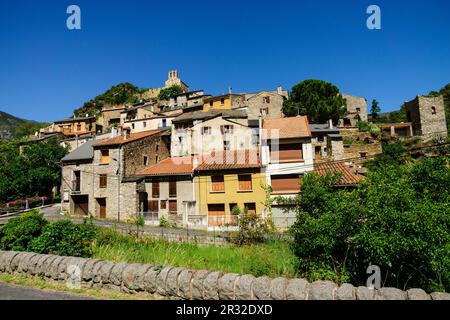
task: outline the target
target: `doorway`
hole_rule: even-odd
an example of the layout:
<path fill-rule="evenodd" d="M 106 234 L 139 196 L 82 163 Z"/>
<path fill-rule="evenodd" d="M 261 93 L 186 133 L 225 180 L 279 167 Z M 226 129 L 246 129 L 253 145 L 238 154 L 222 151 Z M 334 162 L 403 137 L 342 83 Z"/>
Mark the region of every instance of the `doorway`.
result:
<path fill-rule="evenodd" d="M 106 198 L 97 198 L 97 202 L 99 207 L 99 218 L 104 219 L 106 218 Z"/>

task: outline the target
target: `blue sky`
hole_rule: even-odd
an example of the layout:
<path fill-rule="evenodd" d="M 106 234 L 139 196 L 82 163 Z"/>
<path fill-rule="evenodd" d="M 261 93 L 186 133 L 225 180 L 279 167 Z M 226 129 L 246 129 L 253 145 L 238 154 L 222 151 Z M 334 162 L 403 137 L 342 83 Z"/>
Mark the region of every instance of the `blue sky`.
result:
<path fill-rule="evenodd" d="M 128 81 L 140 87 L 158 87 L 162 85 L 170 68 L 178 69 L 182 79 L 193 89 L 202 89 L 211 94 L 225 93 L 230 85 L 234 92 L 247 92 L 276 88 L 277 84 L 289 89 L 296 83 L 308 78 L 323 79 L 336 84 L 343 92 L 368 98 L 369 103 L 374 98 L 379 101 L 383 111 L 396 110 L 404 101 L 440 88 L 450 81 L 450 0 L 406 1 L 357 0 L 333 1 L 317 0 L 311 1 L 257 0 L 241 1 L 158 1 L 130 0 L 126 1 L 62 0 L 46 1 L 0 0 L 0 110 L 24 118 L 42 121 L 51 121 L 70 116 L 75 108 L 117 83 Z M 372 3 L 381 7 L 382 30 L 370 30 L 366 28 L 366 9 Z M 81 7 L 81 30 L 67 30 L 66 25 L 66 9 L 72 3 Z"/>

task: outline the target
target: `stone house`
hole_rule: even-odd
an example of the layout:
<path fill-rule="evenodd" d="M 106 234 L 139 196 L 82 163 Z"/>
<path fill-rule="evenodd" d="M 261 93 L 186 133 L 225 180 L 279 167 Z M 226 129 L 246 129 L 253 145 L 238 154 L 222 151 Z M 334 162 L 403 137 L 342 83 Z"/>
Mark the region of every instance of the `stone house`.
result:
<path fill-rule="evenodd" d="M 407 114 L 408 121 L 412 122 L 412 128 L 414 136 L 420 136 L 426 141 L 435 138 L 441 138 L 446 139 L 448 135 L 445 113 L 444 100 L 442 95 L 434 97 L 419 96 L 414 99 L 404 104 Z"/>
<path fill-rule="evenodd" d="M 121 122 L 121 113 L 128 109 L 128 106 L 124 105 L 108 105 L 103 107 L 101 112 L 101 116 L 98 120 L 98 124 L 102 125 L 103 129 L 104 132 L 109 131 L 111 127 L 115 125 L 119 125 Z"/>
<path fill-rule="evenodd" d="M 258 144 L 258 129 L 249 127 L 246 112 L 239 110 L 218 110 L 214 109 L 206 112 L 199 111 L 187 113 L 181 115 L 172 120 L 173 125 L 171 139 L 171 153 L 172 157 L 194 155 L 207 154 L 213 151 L 217 151 L 255 148 Z"/>
<path fill-rule="evenodd" d="M 190 112 L 199 110 L 203 110 L 204 100 L 211 97 L 211 95 L 205 95 L 204 90 L 197 90 L 195 91 L 185 92 L 174 97 L 170 98 L 168 102 L 160 107 L 160 111 L 162 112 L 174 110 L 183 110 L 183 112 Z"/>
<path fill-rule="evenodd" d="M 60 132 L 67 136 L 81 135 L 82 134 L 101 133 L 102 129 L 100 125 L 99 127 L 96 122 L 96 118 L 93 116 L 87 116 L 83 117 L 74 117 L 56 121 L 46 128 L 40 129 L 40 133 L 51 133 Z"/>
<path fill-rule="evenodd" d="M 65 196 L 64 201 L 68 198 L 68 211 L 72 214 L 89 214 L 99 218 L 125 220 L 135 217 L 139 209 L 138 185 L 136 181 L 127 179 L 148 166 L 168 157 L 170 149 L 169 145 L 170 141 L 166 135 L 167 131 L 154 130 L 152 131 L 130 134 L 125 131 L 123 135 L 99 141 L 93 140 L 87 142 L 63 159 L 63 165 L 62 192 Z M 79 153 L 81 148 L 85 150 L 82 154 L 89 154 L 83 159 L 73 159 L 73 155 Z"/>
<path fill-rule="evenodd" d="M 248 112 L 248 118 L 252 120 L 257 119 L 260 115 L 264 118 L 279 118 L 283 117 L 282 106 L 283 108 L 283 102 L 288 99 L 288 91 L 281 88 L 283 87 L 278 87 L 277 90 L 269 90 L 261 91 L 254 93 L 245 94 L 245 107 L 242 107 Z"/>
<path fill-rule="evenodd" d="M 333 125 L 331 119 L 328 123 L 324 124 L 310 124 L 309 126 L 311 131 L 312 137 L 311 139 L 313 151 L 314 151 L 313 157 L 315 161 L 321 161 L 326 160 L 330 161 L 341 160 L 343 159 L 344 155 L 343 139 L 339 129 Z"/>
<path fill-rule="evenodd" d="M 368 121 L 368 116 L 366 99 L 346 94 L 341 94 L 346 101 L 347 107 L 347 115 L 340 119 L 338 125 L 340 127 L 356 127 L 359 120 L 360 121 Z"/>

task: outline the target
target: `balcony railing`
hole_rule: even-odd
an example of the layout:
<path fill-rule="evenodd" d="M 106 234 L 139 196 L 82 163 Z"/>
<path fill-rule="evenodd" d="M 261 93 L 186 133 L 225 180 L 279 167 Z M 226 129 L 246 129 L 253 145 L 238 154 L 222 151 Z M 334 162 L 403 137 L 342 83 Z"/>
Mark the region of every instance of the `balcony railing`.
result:
<path fill-rule="evenodd" d="M 143 216 L 146 221 L 155 222 L 159 222 L 159 215 L 158 211 L 147 211 L 143 212 L 139 212 L 138 214 L 139 216 Z"/>

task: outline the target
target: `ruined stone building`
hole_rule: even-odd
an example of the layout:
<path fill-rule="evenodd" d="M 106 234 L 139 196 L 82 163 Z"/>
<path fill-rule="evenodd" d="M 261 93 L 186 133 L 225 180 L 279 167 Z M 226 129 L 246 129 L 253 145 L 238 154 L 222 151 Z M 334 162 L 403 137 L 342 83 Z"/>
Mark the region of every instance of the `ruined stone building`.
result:
<path fill-rule="evenodd" d="M 412 123 L 412 128 L 414 136 L 421 136 L 423 140 L 430 140 L 434 138 L 442 138 L 446 139 L 448 134 L 447 129 L 443 96 L 431 97 L 422 96 L 418 95 L 415 99 L 405 103 L 405 107 L 407 114 L 408 121 Z"/>
<path fill-rule="evenodd" d="M 346 101 L 347 107 L 347 115 L 340 119 L 338 125 L 340 127 L 356 127 L 359 121 L 368 121 L 368 116 L 366 99 L 346 94 L 341 94 Z"/>
<path fill-rule="evenodd" d="M 324 124 L 309 124 L 312 136 L 311 140 L 312 146 L 314 153 L 314 161 L 328 161 L 343 160 L 344 154 L 343 139 L 339 129 L 332 124 L 331 119 L 328 123 Z"/>

